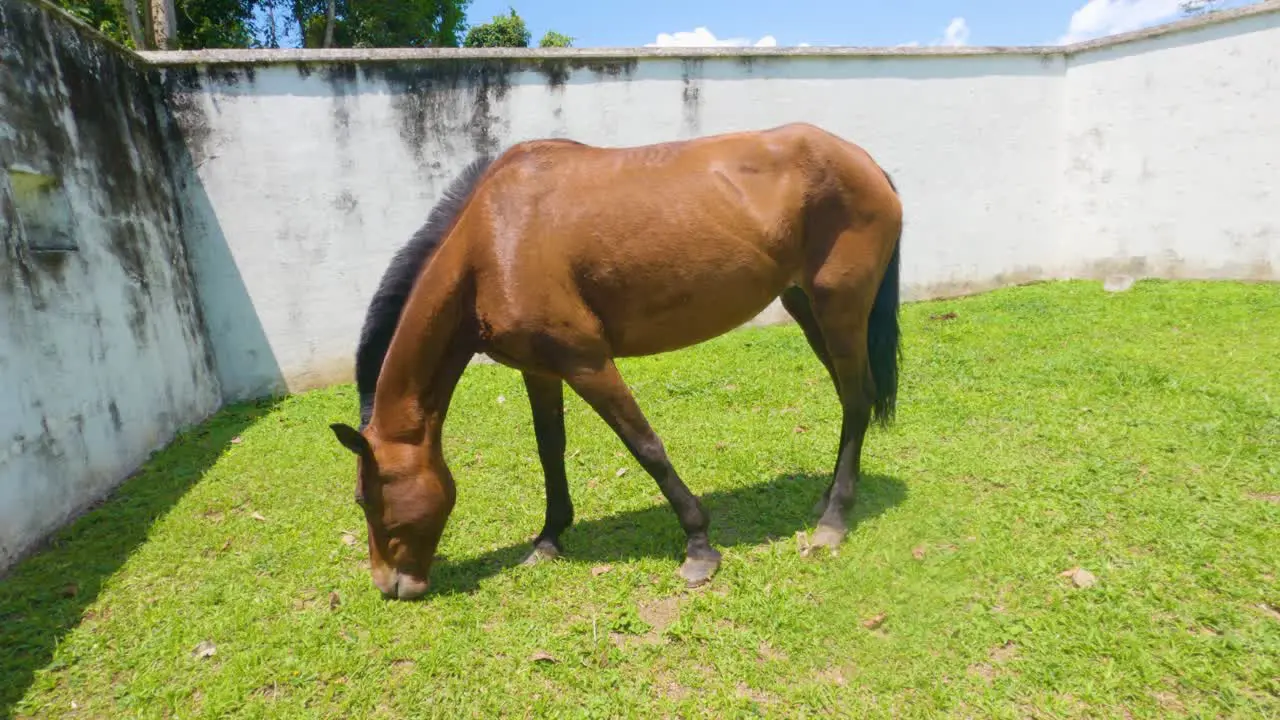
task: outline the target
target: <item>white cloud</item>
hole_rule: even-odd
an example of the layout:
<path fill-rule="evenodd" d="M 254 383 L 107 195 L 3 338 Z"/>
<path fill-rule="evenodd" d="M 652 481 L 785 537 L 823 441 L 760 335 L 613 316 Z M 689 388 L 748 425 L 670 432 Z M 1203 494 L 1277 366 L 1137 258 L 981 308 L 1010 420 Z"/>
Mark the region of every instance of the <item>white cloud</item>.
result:
<path fill-rule="evenodd" d="M 734 47 L 774 47 L 778 45 L 776 38 L 771 35 L 766 35 L 754 42 L 747 38 L 735 38 L 719 39 L 705 27 L 697 27 L 693 32 L 660 33 L 655 42 L 647 43 L 648 47 L 704 47 L 711 46 Z"/>
<path fill-rule="evenodd" d="M 1181 13 L 1181 0 L 1088 0 L 1085 5 L 1072 14 L 1067 32 L 1058 42 L 1068 44 L 1139 29 L 1176 16 Z"/>
<path fill-rule="evenodd" d="M 968 45 L 971 32 L 966 19 L 962 17 L 957 17 L 952 19 L 944 30 L 943 37 L 929 43 L 930 46 L 941 46 L 956 47 Z M 909 48 L 920 47 L 922 43 L 918 41 L 910 41 L 894 46 L 901 48 Z"/>
<path fill-rule="evenodd" d="M 941 44 L 945 46 L 955 47 L 967 45 L 970 35 L 970 30 L 964 17 L 956 17 L 949 23 L 944 32 L 944 37 Z"/>

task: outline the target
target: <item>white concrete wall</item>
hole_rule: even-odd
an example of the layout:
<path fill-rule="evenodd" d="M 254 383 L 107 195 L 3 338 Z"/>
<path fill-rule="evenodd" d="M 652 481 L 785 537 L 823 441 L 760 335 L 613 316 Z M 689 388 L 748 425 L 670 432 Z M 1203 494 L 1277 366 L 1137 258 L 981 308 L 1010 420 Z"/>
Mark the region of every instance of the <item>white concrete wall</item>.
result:
<path fill-rule="evenodd" d="M 647 59 L 616 65 L 614 74 L 584 68 L 570 71 L 564 84 L 554 85 L 540 69 L 511 69 L 486 92 L 481 81 L 417 96 L 417 89 L 439 82 L 431 63 L 397 64 L 393 71 L 369 64 L 344 76 L 339 69 L 276 65 L 197 76 L 200 88 L 179 120 L 198 139 L 191 148 L 209 236 L 191 241 L 225 393 L 232 397 L 257 394 L 285 383 L 292 390 L 351 379 L 353 352 L 365 306 L 392 254 L 422 222 L 439 193 L 480 147 L 500 148 L 523 139 L 557 135 L 603 145 L 629 145 L 807 120 L 866 146 L 893 174 L 911 209 L 903 272 L 914 294 L 989 278 L 1035 264 L 1058 240 L 1056 196 L 1058 120 L 1062 111 L 1062 60 L 1034 55 L 979 55 L 956 58 L 938 57 L 759 59 L 748 65 L 735 58 Z"/>
<path fill-rule="evenodd" d="M 1280 12 L 1270 12 L 1183 32 L 1080 52 L 1070 56 L 1062 142 L 1065 169 L 1060 197 L 1067 229 L 1056 264 L 1080 272 L 1097 262 L 1099 267 L 1172 278 L 1280 279 Z"/>
<path fill-rule="evenodd" d="M 201 212 L 210 237 L 192 242 L 224 389 L 231 398 L 348 380 L 362 312 L 390 255 L 417 227 L 444 186 L 479 148 L 497 149 L 528 137 L 568 137 L 603 145 L 633 145 L 805 120 L 862 144 L 896 177 L 908 209 L 903 268 L 908 299 L 957 294 L 1041 278 L 1096 277 L 1119 269 L 1167 277 L 1278 278 L 1280 243 L 1276 230 L 1277 94 L 1272 88 L 1280 55 L 1280 1 L 1074 48 L 1000 51 L 740 51 L 546 54 L 498 52 L 484 59 L 448 51 L 299 52 L 292 63 L 258 63 L 275 55 L 249 53 L 149 54 L 149 59 L 169 66 L 171 92 L 183 98 Z M 761 320 L 786 318 L 776 307 Z"/>
<path fill-rule="evenodd" d="M 147 53 L 161 66 L 191 153 L 193 210 L 207 232 L 189 237 L 224 390 L 229 398 L 350 381 L 354 347 L 365 307 L 391 255 L 419 225 L 446 184 L 481 149 L 498 149 L 531 137 L 568 137 L 600 145 L 634 145 L 805 120 L 865 146 L 894 176 L 908 209 L 902 270 L 908 299 L 953 295 L 1038 279 L 1101 276 L 1117 270 L 1164 276 L 1280 279 L 1277 165 L 1280 161 L 1280 65 L 1280 1 L 1074 48 L 946 51 L 857 50 L 570 52 L 333 51 L 275 52 Z M 760 321 L 786 319 L 776 305 Z"/>
<path fill-rule="evenodd" d="M 0 173 L 0 572 L 52 530 L 103 496 L 185 425 L 201 420 L 218 407 L 220 396 L 181 237 L 181 224 L 150 83 L 129 61 L 80 29 L 30 4 L 0 0 Z M 35 253 L 45 235 L 23 204 L 23 178 L 35 175 L 60 181 L 67 208 L 63 226 L 74 250 Z"/>

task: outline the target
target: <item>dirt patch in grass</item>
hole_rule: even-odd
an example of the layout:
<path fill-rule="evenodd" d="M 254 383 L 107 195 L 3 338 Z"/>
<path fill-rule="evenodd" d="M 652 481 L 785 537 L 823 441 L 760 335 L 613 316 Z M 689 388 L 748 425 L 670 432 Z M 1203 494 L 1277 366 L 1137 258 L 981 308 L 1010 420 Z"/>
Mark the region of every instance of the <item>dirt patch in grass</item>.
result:
<path fill-rule="evenodd" d="M 670 673 L 660 672 L 654 679 L 652 685 L 656 693 L 661 697 L 677 703 L 686 700 L 694 694 L 693 690 L 676 680 Z"/>
<path fill-rule="evenodd" d="M 762 706 L 773 706 L 780 702 L 777 696 L 769 692 L 754 688 L 744 682 L 739 681 L 736 686 L 736 693 L 739 698 L 745 699 Z"/>
<path fill-rule="evenodd" d="M 991 650 L 986 661 L 969 666 L 968 670 L 969 674 L 980 678 L 984 681 L 989 683 L 1003 671 L 1003 666 L 1016 657 L 1018 653 L 1018 647 L 1013 642 L 1007 642 Z"/>
<path fill-rule="evenodd" d="M 633 632 L 610 632 L 610 640 L 616 645 L 621 647 L 665 644 L 664 632 L 679 618 L 680 610 L 679 597 L 662 597 L 641 602 L 638 606 L 636 614 L 639 620 L 648 629 L 641 633 L 635 633 L 634 628 L 626 627 Z"/>
<path fill-rule="evenodd" d="M 654 632 L 660 635 L 678 619 L 680 610 L 678 597 L 665 597 L 649 601 L 643 602 L 639 605 L 638 612 L 640 619 L 652 627 Z"/>
<path fill-rule="evenodd" d="M 774 647 L 767 641 L 762 641 L 757 648 L 758 657 L 761 663 L 786 663 L 790 660 L 788 654 Z"/>

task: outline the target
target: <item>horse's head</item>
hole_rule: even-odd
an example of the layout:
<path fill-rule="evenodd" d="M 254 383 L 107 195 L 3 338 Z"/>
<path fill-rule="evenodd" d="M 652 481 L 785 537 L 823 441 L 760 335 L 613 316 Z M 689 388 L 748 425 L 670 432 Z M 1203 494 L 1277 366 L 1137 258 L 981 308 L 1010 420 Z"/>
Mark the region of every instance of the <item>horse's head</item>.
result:
<path fill-rule="evenodd" d="M 403 442 L 383 441 L 367 428 L 363 433 L 339 422 L 330 426 L 338 440 L 357 456 L 356 501 L 364 512 L 368 528 L 370 564 L 373 581 L 386 598 L 413 599 L 425 594 L 429 585 L 429 573 L 436 550 L 456 497 L 454 482 L 442 460 L 433 462 L 422 446 Z"/>

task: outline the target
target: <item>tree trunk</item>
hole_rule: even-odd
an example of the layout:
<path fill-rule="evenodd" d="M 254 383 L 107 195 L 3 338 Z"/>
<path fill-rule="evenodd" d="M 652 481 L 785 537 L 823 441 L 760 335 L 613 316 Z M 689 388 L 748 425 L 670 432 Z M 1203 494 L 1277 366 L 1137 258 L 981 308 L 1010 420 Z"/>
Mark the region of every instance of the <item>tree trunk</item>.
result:
<path fill-rule="evenodd" d="M 267 47 L 273 49 L 279 49 L 277 22 L 275 14 L 275 2 L 268 1 L 264 3 L 268 19 L 268 24 L 266 42 Z"/>
<path fill-rule="evenodd" d="M 327 13 L 325 31 L 322 48 L 330 48 L 333 46 L 333 40 L 336 18 L 336 0 L 328 0 L 327 7 Z"/>
<path fill-rule="evenodd" d="M 148 29 L 153 42 L 153 48 L 159 50 L 169 50 L 174 49 L 174 37 L 176 33 L 176 14 L 174 0 L 149 0 L 150 7 Z"/>
<path fill-rule="evenodd" d="M 129 35 L 137 50 L 146 50 L 151 49 L 139 12 L 138 0 L 122 0 L 126 23 Z"/>

